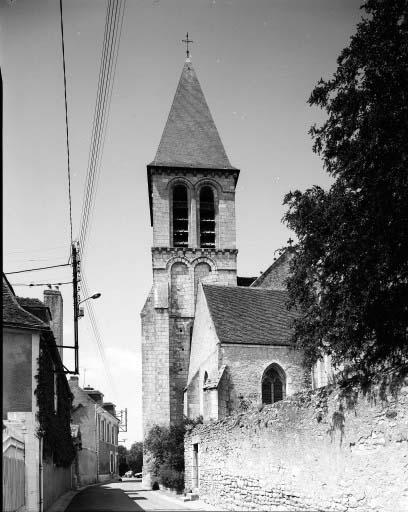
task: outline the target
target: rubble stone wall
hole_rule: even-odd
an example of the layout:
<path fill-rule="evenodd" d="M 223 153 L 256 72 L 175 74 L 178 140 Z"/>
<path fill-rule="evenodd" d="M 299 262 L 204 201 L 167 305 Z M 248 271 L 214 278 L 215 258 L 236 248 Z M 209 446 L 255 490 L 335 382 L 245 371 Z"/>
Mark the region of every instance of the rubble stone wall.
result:
<path fill-rule="evenodd" d="M 364 393 L 359 388 L 346 392 L 332 386 L 312 391 L 303 392 L 259 410 L 255 409 L 215 422 L 197 426 L 185 438 L 186 490 L 194 488 L 195 462 L 194 450 L 198 448 L 198 470 L 200 498 L 222 510 L 308 511 L 361 512 L 369 510 L 394 511 L 408 510 L 408 377 L 393 393 L 379 384 Z"/>

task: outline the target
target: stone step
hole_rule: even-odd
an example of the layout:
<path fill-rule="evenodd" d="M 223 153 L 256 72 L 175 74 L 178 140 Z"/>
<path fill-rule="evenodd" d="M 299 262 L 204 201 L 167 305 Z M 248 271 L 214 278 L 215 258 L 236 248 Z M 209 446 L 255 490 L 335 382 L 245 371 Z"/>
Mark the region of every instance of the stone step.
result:
<path fill-rule="evenodd" d="M 199 495 L 195 493 L 187 493 L 183 501 L 195 501 L 199 499 Z"/>

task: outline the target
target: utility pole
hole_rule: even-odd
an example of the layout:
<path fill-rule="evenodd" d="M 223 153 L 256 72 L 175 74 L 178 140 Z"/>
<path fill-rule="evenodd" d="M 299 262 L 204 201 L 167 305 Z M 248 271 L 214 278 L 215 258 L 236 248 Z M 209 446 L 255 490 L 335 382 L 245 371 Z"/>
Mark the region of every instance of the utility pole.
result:
<path fill-rule="evenodd" d="M 78 272 L 79 268 L 78 253 L 77 248 L 73 242 L 72 247 L 72 253 L 73 275 L 73 291 L 74 313 L 74 343 L 75 365 L 75 374 L 79 374 L 79 356 L 78 333 L 78 316 L 79 312 L 78 301 Z"/>

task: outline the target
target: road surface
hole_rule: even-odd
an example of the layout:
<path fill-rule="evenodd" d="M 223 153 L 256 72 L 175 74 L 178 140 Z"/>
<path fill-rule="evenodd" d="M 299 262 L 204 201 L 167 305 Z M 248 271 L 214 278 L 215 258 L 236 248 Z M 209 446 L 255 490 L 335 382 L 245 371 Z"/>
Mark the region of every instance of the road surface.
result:
<path fill-rule="evenodd" d="M 132 480 L 91 486 L 79 492 L 72 500 L 65 512 L 124 512 L 147 511 L 182 511 L 193 510 L 202 511 L 215 509 L 202 503 L 196 502 L 192 502 L 184 503 L 180 497 L 170 496 L 159 491 L 152 491 L 142 484 L 140 480 Z"/>

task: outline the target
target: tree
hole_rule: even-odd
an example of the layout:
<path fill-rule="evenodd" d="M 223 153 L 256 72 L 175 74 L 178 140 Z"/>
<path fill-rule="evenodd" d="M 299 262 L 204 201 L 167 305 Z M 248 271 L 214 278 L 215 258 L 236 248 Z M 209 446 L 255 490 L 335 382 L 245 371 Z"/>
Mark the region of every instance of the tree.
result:
<path fill-rule="evenodd" d="M 128 453 L 128 463 L 131 470 L 135 473 L 139 473 L 142 471 L 143 461 L 143 442 L 136 442 L 132 444 L 130 449 Z"/>
<path fill-rule="evenodd" d="M 181 421 L 168 427 L 165 426 L 155 425 L 150 429 L 145 439 L 144 446 L 150 457 L 150 468 L 154 476 L 158 477 L 159 482 L 163 485 L 170 488 L 175 489 L 180 492 L 184 486 L 184 437 L 185 433 L 196 425 L 202 423 L 202 416 L 195 419 L 185 418 Z"/>
<path fill-rule="evenodd" d="M 310 130 L 314 143 L 313 150 L 322 157 L 325 169 L 335 179 L 328 192 L 317 186 L 303 192 L 297 191 L 286 194 L 284 202 L 289 207 L 284 218 L 288 226 L 297 233 L 298 240 L 288 285 L 291 306 L 297 306 L 300 316 L 295 323 L 294 342 L 304 350 L 306 364 L 311 365 L 324 353 L 331 354 L 335 364 L 353 362 L 354 368 L 367 375 L 386 362 L 407 364 L 408 330 L 408 0 L 367 0 L 362 7 L 365 14 L 349 44 L 337 59 L 338 68 L 331 80 L 320 80 L 310 96 L 309 103 L 325 110 L 329 117 L 320 127 L 314 126 Z"/>
<path fill-rule="evenodd" d="M 128 451 L 126 447 L 122 445 L 118 445 L 118 451 L 119 471 L 119 475 L 121 476 L 125 474 L 129 469 L 129 465 L 127 461 L 128 457 Z"/>

